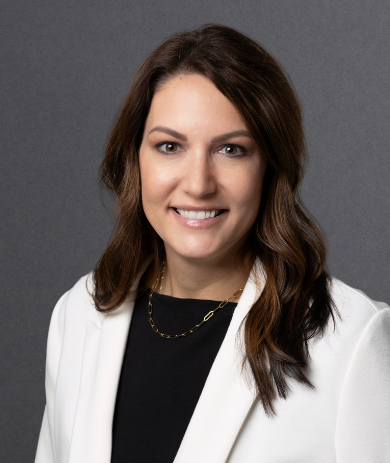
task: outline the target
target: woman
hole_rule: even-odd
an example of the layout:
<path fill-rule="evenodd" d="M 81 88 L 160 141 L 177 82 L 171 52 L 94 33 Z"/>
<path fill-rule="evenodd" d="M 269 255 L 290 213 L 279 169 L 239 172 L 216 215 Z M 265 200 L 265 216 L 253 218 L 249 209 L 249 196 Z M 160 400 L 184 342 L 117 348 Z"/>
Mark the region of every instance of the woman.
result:
<path fill-rule="evenodd" d="M 101 172 L 103 182 L 117 197 L 118 221 L 111 242 L 93 272 L 82 279 L 56 303 L 49 330 L 46 376 L 47 401 L 35 462 L 209 462 L 215 463 L 272 462 L 349 463 L 390 461 L 390 308 L 330 277 L 325 270 L 325 241 L 297 195 L 305 158 L 303 131 L 299 103 L 279 64 L 259 45 L 230 27 L 209 25 L 173 36 L 150 55 L 136 75 L 108 141 Z"/>

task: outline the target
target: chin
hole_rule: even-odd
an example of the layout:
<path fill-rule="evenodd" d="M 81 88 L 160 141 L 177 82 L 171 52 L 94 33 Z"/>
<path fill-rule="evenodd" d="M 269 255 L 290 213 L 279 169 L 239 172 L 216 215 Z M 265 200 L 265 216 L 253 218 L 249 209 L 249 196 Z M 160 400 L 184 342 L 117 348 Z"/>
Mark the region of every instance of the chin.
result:
<path fill-rule="evenodd" d="M 188 252 L 177 252 L 175 253 L 184 259 L 194 261 L 202 262 L 214 259 L 216 257 L 214 254 L 210 254 L 210 252 L 201 253 L 197 252 L 191 252 L 193 253 L 186 251 Z"/>
<path fill-rule="evenodd" d="M 213 248 L 212 250 L 210 246 L 205 246 L 203 249 L 198 246 L 189 246 L 184 245 L 180 247 L 174 246 L 176 247 L 171 247 L 175 254 L 176 254 L 182 258 L 187 260 L 196 261 L 200 262 L 211 261 L 215 259 L 224 255 L 223 249 Z"/>

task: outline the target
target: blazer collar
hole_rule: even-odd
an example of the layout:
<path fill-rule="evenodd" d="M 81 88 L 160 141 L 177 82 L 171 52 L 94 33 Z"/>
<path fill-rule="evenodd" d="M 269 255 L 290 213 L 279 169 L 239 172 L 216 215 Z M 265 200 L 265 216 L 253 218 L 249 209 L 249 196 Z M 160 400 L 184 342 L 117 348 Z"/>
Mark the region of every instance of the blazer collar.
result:
<path fill-rule="evenodd" d="M 224 340 L 214 362 L 176 457 L 173 463 L 221 463 L 225 462 L 240 429 L 256 397 L 255 393 L 245 380 L 241 370 L 243 345 L 241 336 L 237 336 L 240 325 L 254 301 L 259 295 L 258 286 L 255 282 L 255 269 L 262 275 L 260 260 L 257 260 L 238 303 Z M 118 309 L 112 313 L 87 321 L 81 384 L 74 423 L 68 463 L 77 463 L 91 461 L 95 463 L 111 463 L 112 426 L 117 390 L 128 333 L 134 306 L 134 301 L 127 301 Z M 138 286 L 139 279 L 135 284 L 134 289 Z"/>

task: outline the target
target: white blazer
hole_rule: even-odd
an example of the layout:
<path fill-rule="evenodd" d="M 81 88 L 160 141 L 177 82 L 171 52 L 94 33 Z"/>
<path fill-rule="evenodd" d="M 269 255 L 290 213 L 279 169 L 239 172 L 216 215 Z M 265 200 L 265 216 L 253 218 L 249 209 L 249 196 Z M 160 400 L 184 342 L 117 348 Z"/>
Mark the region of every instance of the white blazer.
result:
<path fill-rule="evenodd" d="M 334 331 L 330 320 L 324 336 L 309 343 L 311 356 L 309 378 L 316 388 L 314 390 L 290 380 L 291 392 L 287 400 L 277 400 L 275 416 L 267 418 L 247 379 L 240 371 L 242 354 L 237 343 L 236 335 L 240 324 L 257 295 L 257 289 L 250 276 L 237 306 L 225 338 L 216 357 L 174 462 L 185 463 L 390 463 L 390 308 L 385 304 L 372 301 L 367 296 L 337 280 L 333 280 L 332 295 L 342 318 Z M 98 313 L 86 289 L 86 282 L 92 290 L 90 274 L 81 278 L 72 289 L 62 296 L 55 307 L 49 328 L 46 369 L 46 404 L 35 463 L 110 463 L 113 414 L 122 361 L 133 310 L 134 302 L 127 301 L 115 312 L 108 314 Z"/>

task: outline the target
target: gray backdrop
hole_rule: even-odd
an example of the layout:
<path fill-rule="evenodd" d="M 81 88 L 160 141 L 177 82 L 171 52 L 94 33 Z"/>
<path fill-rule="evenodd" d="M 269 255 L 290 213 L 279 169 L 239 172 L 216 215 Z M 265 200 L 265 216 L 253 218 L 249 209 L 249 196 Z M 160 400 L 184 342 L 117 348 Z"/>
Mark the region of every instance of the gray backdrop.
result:
<path fill-rule="evenodd" d="M 389 156 L 390 134 L 389 70 L 390 4 L 388 0 L 364 1 L 276 0 L 144 1 L 119 0 L 112 2 L 78 0 L 62 2 L 26 0 L 1 0 L 1 114 L 1 262 L 0 415 L 0 461 L 5 462 L 33 462 L 44 405 L 44 367 L 47 330 L 54 303 L 80 277 L 92 269 L 106 246 L 112 226 L 111 217 L 100 201 L 97 176 L 105 139 L 134 73 L 145 57 L 171 33 L 213 21 L 235 27 L 261 43 L 282 63 L 294 83 L 303 105 L 310 162 L 303 188 L 303 198 L 326 232 L 330 249 L 329 266 L 332 274 L 376 299 L 390 302 L 390 226 L 390 167 Z"/>

